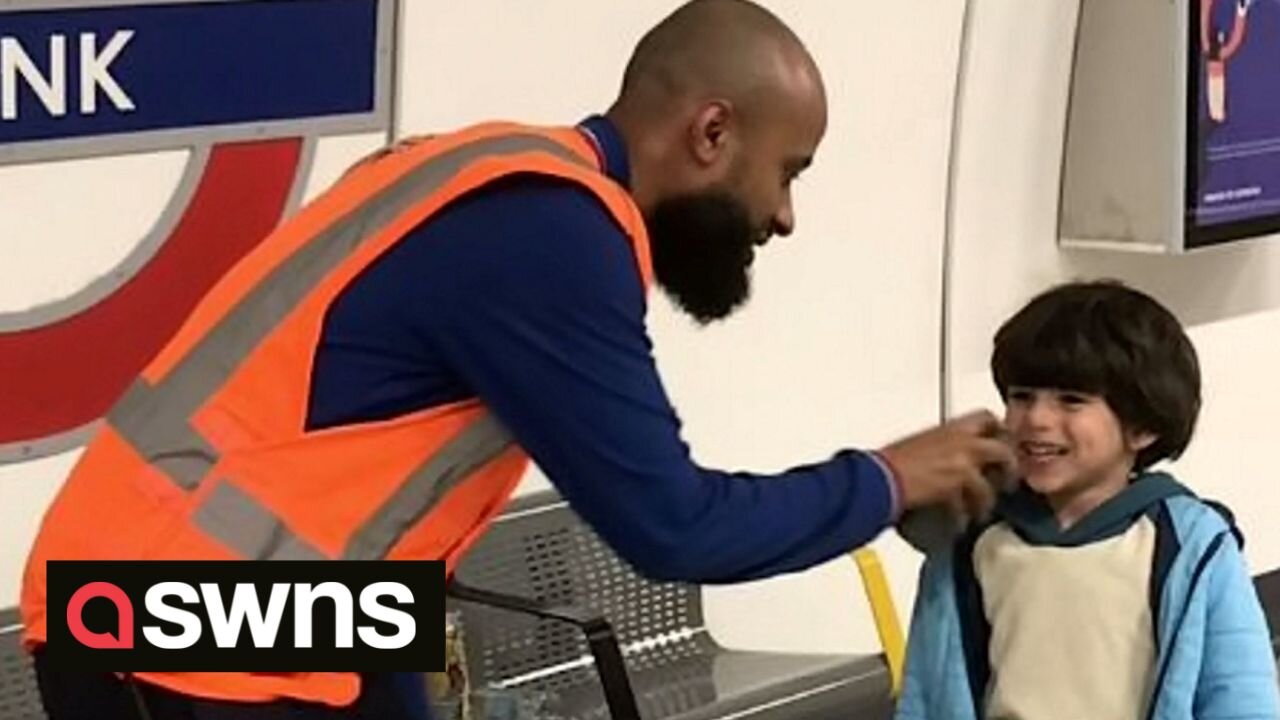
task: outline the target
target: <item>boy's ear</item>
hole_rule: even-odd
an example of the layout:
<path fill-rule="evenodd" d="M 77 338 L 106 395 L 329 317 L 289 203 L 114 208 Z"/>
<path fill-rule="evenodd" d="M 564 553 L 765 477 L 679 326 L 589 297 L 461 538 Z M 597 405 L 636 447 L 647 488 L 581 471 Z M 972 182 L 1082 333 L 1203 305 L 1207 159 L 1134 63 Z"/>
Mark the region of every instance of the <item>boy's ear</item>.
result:
<path fill-rule="evenodd" d="M 1135 453 L 1140 452 L 1150 446 L 1158 439 L 1158 435 L 1147 431 L 1135 430 L 1126 431 L 1126 438 L 1129 450 Z"/>

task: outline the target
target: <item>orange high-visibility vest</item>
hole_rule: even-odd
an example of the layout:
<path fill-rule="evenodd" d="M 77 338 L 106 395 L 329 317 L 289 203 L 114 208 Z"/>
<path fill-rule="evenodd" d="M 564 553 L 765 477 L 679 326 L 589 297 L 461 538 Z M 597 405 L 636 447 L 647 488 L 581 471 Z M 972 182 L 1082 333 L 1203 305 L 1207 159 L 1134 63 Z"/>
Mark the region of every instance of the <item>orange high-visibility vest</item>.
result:
<path fill-rule="evenodd" d="M 444 560 L 449 573 L 510 497 L 529 460 L 477 398 L 385 420 L 310 431 L 304 429 L 312 365 L 327 309 L 348 284 L 407 234 L 458 197 L 514 173 L 532 173 L 566 179 L 592 192 L 631 238 L 641 280 L 648 286 L 652 272 L 643 217 L 626 191 L 603 174 L 592 144 L 576 129 L 487 124 L 405 145 L 357 166 L 327 192 L 270 235 L 211 289 L 185 324 L 119 400 L 47 511 L 25 570 L 21 606 L 28 647 L 45 642 L 46 634 L 46 608 L 46 560 L 405 559 Z M 347 706 L 360 692 L 356 673 L 206 673 L 144 672 L 136 677 L 188 695 L 230 700 L 263 701 L 285 697 Z"/>

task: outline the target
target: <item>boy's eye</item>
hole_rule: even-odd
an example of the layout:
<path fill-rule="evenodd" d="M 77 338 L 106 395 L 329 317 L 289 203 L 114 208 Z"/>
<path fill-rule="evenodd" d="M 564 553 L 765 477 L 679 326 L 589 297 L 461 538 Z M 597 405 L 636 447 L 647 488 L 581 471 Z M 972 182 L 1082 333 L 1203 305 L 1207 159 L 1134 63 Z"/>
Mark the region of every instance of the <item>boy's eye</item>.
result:
<path fill-rule="evenodd" d="M 1032 394 L 1030 390 L 1019 388 L 1014 388 L 1009 390 L 1007 394 L 1009 399 L 1013 401 L 1026 402 L 1030 400 L 1032 396 Z"/>
<path fill-rule="evenodd" d="M 1087 396 L 1082 394 L 1072 393 L 1062 393 L 1059 397 L 1060 401 L 1065 404 L 1071 406 L 1078 406 L 1087 404 L 1091 399 Z"/>

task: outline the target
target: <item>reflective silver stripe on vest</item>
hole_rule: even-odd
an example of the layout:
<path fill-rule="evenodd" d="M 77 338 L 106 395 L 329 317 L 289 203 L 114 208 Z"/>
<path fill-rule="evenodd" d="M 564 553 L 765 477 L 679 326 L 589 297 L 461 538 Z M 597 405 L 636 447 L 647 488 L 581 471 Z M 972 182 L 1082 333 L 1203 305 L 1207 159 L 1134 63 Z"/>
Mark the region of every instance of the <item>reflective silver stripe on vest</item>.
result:
<path fill-rule="evenodd" d="M 473 472 L 498 456 L 513 444 L 509 434 L 495 418 L 486 414 L 449 441 L 420 468 L 411 473 L 407 481 L 362 525 L 355 531 L 342 555 L 343 559 L 370 560 L 383 558 L 408 530 L 419 520 L 448 492 Z M 193 520 L 197 526 L 247 559 L 262 560 L 324 559 L 324 555 L 293 533 L 277 516 L 239 488 L 225 481 L 218 484 L 195 513 Z"/>
<path fill-rule="evenodd" d="M 231 483 L 224 481 L 218 483 L 193 515 L 193 522 L 210 536 L 223 543 L 246 560 L 315 560 L 326 559 L 323 554 L 296 536 L 266 507 Z"/>
<path fill-rule="evenodd" d="M 111 426 L 129 441 L 135 450 L 179 487 L 186 491 L 194 490 L 216 461 L 219 454 L 191 426 L 186 416 L 173 418 L 155 399 L 156 394 L 150 384 L 138 377 L 131 385 L 109 414 Z"/>
<path fill-rule="evenodd" d="M 447 493 L 472 473 L 498 456 L 514 443 L 507 430 L 488 413 L 468 426 L 416 470 L 352 536 L 343 553 L 343 558 L 354 560 L 379 559 L 385 556 L 401 537 Z"/>
<path fill-rule="evenodd" d="M 224 384 L 240 364 L 322 279 L 349 257 L 366 239 L 424 198 L 441 189 L 462 170 L 483 157 L 542 152 L 587 167 L 590 163 L 559 143 L 541 136 L 517 134 L 482 139 L 448 151 L 428 160 L 338 220 L 279 265 L 216 324 L 161 382 L 153 386 L 139 378 L 108 414 L 108 421 L 117 433 L 127 440 L 147 461 L 166 473 L 178 487 L 192 490 L 218 459 L 218 454 L 189 424 L 191 416 Z"/>

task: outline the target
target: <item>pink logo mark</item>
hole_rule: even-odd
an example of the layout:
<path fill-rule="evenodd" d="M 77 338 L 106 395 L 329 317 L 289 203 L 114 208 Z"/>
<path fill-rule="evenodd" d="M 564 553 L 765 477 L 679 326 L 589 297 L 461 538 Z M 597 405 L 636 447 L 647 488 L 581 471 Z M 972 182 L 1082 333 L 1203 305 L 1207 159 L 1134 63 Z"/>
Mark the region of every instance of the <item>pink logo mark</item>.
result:
<path fill-rule="evenodd" d="M 66 618 L 69 629 L 74 638 L 86 647 L 98 649 L 133 649 L 133 606 L 127 595 L 116 585 L 106 582 L 91 582 L 79 588 L 72 596 L 68 605 Z M 100 633 L 89 630 L 83 622 L 82 613 L 85 603 L 96 597 L 102 597 L 112 602 L 116 607 L 119 625 L 114 636 L 109 632 Z"/>

